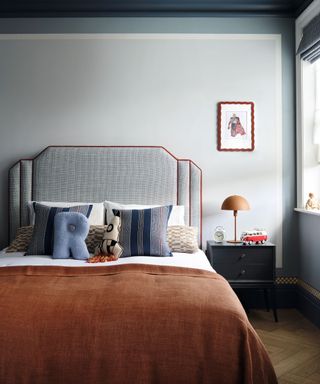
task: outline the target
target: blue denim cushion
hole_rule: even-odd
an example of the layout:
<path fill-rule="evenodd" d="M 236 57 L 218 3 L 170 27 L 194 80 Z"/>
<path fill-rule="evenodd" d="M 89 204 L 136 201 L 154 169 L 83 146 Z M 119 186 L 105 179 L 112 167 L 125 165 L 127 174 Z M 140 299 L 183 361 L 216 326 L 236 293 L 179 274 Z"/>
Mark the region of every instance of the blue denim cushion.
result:
<path fill-rule="evenodd" d="M 89 253 L 85 241 L 88 234 L 90 225 L 87 218 L 82 213 L 74 212 L 61 212 L 56 215 L 54 221 L 54 244 L 52 257 L 56 259 L 65 259 L 71 257 L 75 259 L 85 260 L 89 258 Z"/>

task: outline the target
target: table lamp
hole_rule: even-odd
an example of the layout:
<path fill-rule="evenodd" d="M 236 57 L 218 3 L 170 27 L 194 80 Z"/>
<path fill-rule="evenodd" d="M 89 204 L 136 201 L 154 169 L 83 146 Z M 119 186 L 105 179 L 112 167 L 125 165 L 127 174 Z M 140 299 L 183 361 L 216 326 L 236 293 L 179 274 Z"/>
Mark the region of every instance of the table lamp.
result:
<path fill-rule="evenodd" d="M 228 197 L 223 201 L 221 208 L 223 210 L 233 210 L 234 220 L 234 240 L 229 240 L 226 242 L 233 243 L 241 243 L 241 241 L 237 240 L 237 215 L 239 210 L 249 210 L 250 208 L 249 204 L 245 198 L 241 196 L 237 195 L 233 195 Z"/>

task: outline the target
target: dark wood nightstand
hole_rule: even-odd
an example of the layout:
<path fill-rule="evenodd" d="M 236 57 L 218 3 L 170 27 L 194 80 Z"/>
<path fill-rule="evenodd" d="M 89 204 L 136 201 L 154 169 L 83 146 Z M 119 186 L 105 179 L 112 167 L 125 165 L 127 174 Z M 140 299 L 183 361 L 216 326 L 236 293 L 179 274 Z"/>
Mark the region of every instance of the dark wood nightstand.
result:
<path fill-rule="evenodd" d="M 276 248 L 274 244 L 268 243 L 261 245 L 249 245 L 225 243 L 217 243 L 213 241 L 207 241 L 207 256 L 212 266 L 216 271 L 227 279 L 233 289 L 251 288 L 254 289 L 263 289 L 267 308 L 269 311 L 269 305 L 268 294 L 270 291 L 272 298 L 272 305 L 275 322 L 278 322 L 276 301 L 275 282 L 275 260 Z"/>

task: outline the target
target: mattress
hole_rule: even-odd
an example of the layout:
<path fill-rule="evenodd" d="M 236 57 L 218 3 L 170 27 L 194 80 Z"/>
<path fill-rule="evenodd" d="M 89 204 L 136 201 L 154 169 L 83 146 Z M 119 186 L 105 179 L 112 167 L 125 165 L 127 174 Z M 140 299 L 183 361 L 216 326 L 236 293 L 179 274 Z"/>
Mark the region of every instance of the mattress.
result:
<path fill-rule="evenodd" d="M 209 262 L 204 252 L 200 249 L 195 253 L 191 254 L 185 253 L 173 253 L 173 257 L 132 256 L 134 257 L 119 258 L 119 259 L 115 261 L 104 263 L 88 263 L 82 260 L 68 259 L 53 259 L 49 256 L 38 256 L 32 255 L 24 256 L 24 253 L 17 252 L 15 253 L 6 253 L 5 250 L 0 251 L 0 267 L 19 266 L 25 266 L 29 265 L 38 266 L 57 266 L 80 267 L 84 267 L 111 266 L 123 264 L 141 264 L 156 265 L 180 267 L 189 268 L 200 269 L 208 271 L 214 271 Z"/>

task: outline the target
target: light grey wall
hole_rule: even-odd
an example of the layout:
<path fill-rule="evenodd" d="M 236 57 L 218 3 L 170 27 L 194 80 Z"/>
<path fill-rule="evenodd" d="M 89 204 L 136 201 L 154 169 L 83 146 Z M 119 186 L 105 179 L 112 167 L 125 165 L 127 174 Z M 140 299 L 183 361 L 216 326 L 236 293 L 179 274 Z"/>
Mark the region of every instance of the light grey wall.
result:
<path fill-rule="evenodd" d="M 71 116 L 77 116 L 77 110 L 85 98 L 90 103 L 90 92 L 95 92 L 89 78 L 82 79 L 89 94 L 75 97 L 73 91 L 77 90 L 78 84 L 69 84 L 72 101 L 66 93 L 59 104 L 49 98 L 59 94 L 59 90 L 55 88 L 54 75 L 52 79 L 52 93 L 46 91 L 43 99 L 41 93 L 35 96 L 33 92 L 41 90 L 41 84 L 36 84 L 33 90 L 27 75 L 36 73 L 35 61 L 27 60 L 31 52 L 26 44 L 26 58 L 23 57 L 23 48 L 10 66 L 9 71 L 15 79 L 13 83 L 7 78 L 2 78 L 1 106 L 6 106 L 5 113 L 0 114 L 1 139 L 0 143 L 1 215 L 0 225 L 1 229 L 1 245 L 5 245 L 7 188 L 6 176 L 7 168 L 19 158 L 32 156 L 49 144 L 150 144 L 166 146 L 179 156 L 189 156 L 199 160 L 201 168 L 212 170 L 206 162 L 212 161 L 211 153 L 215 152 L 215 104 L 217 100 L 213 99 L 212 112 L 212 135 L 198 134 L 198 140 L 189 142 L 188 135 L 179 142 L 170 140 L 167 132 L 156 125 L 150 126 L 149 130 L 137 128 L 138 121 L 128 124 L 123 137 L 116 134 L 118 121 L 114 121 L 111 128 L 99 122 L 99 116 L 90 114 L 84 115 L 86 120 L 82 127 L 73 125 L 78 121 Z M 291 239 L 294 232 L 292 215 L 295 199 L 295 187 L 294 166 L 295 162 L 294 97 L 294 20 L 283 19 L 171 18 L 128 18 L 118 19 L 114 18 L 97 19 L 0 20 L 0 33 L 165 33 L 241 33 L 282 34 L 283 138 L 283 222 L 284 234 L 283 273 L 289 275 L 296 274 L 297 267 L 296 254 Z M 61 57 L 52 58 L 49 51 L 47 56 L 37 58 L 42 61 L 48 59 L 47 65 L 51 68 L 56 68 L 52 60 L 56 60 L 60 69 L 59 76 L 68 81 L 68 73 L 61 74 Z M 95 65 L 89 60 L 78 62 L 76 50 L 70 53 L 76 69 L 85 74 L 85 65 Z M 211 172 L 204 175 L 204 187 L 214 193 L 216 181 Z M 217 204 L 213 195 L 211 206 L 209 196 L 204 207 L 205 220 L 215 214 L 213 206 Z M 261 89 L 261 99 L 267 106 L 271 100 L 267 86 Z M 252 85 L 252 68 L 243 73 L 249 89 Z M 225 92 L 220 99 L 233 99 L 231 95 L 236 94 L 238 100 L 240 95 L 231 88 L 230 93 Z M 199 156 L 192 156 L 195 150 L 192 145 L 197 145 L 198 153 L 202 147 L 208 148 Z M 230 186 L 236 174 L 228 171 L 225 176 Z M 264 76 L 267 69 L 263 70 L 257 66 L 256 71 L 257 79 Z M 45 76 L 43 72 L 37 79 L 44 84 L 51 84 Z M 32 102 L 37 115 L 33 116 L 28 115 L 28 111 L 32 110 Z M 164 114 L 169 112 L 170 105 L 164 105 Z M 101 105 L 101 115 L 108 106 Z M 11 87 L 12 83 L 20 84 L 19 88 Z M 13 118 L 8 120 L 8 107 Z M 265 154 L 265 163 L 272 159 Z M 126 94 L 122 93 L 114 96 L 123 98 Z M 191 118 L 188 114 L 188 107 L 184 118 Z M 243 69 L 239 61 L 238 69 Z M 141 100 L 141 105 L 149 100 Z M 20 81 L 26 85 L 22 88 Z M 244 100 L 247 94 L 244 89 Z M 144 134 L 144 142 L 140 139 Z M 179 73 L 179 67 L 174 69 Z M 100 137 L 105 137 L 102 143 Z M 213 229 L 207 228 L 208 233 Z"/>

